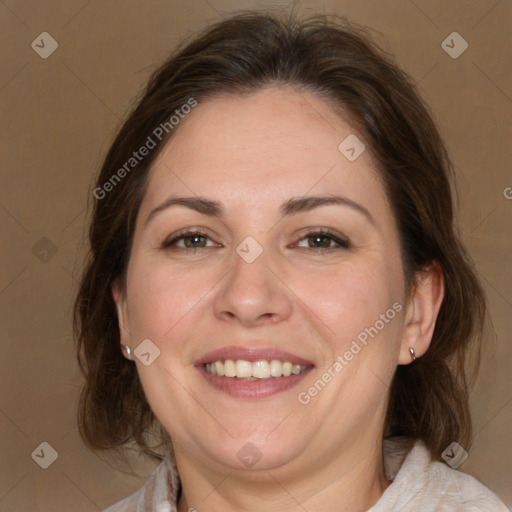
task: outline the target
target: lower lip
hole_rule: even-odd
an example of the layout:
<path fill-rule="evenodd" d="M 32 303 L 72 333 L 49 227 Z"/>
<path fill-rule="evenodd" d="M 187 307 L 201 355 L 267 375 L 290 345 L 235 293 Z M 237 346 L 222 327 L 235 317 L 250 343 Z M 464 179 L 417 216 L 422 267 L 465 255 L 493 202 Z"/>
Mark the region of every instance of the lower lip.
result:
<path fill-rule="evenodd" d="M 278 377 L 271 377 L 267 379 L 250 380 L 244 380 L 236 378 L 225 377 L 208 373 L 202 364 L 198 369 L 209 384 L 213 387 L 233 397 L 240 398 L 261 398 L 268 397 L 287 390 L 295 386 L 308 374 L 312 367 L 297 375 L 284 376 Z"/>

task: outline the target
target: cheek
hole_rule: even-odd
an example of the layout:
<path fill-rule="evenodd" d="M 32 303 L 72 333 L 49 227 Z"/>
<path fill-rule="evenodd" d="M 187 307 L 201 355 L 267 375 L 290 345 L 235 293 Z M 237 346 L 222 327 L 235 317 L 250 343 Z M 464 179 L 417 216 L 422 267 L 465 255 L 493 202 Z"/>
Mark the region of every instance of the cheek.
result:
<path fill-rule="evenodd" d="M 315 378 L 301 396 L 301 400 L 311 400 L 310 405 L 320 411 L 327 411 L 326 420 L 336 432 L 354 425 L 369 425 L 380 421 L 385 413 L 390 383 L 396 369 L 403 322 L 403 309 L 400 275 L 384 274 L 384 265 L 375 264 L 369 266 L 361 265 L 352 265 L 344 271 L 340 269 L 328 277 L 310 276 L 304 279 L 300 294 L 306 303 L 330 330 L 330 336 L 323 337 L 329 344 L 328 354 Z"/>
<path fill-rule="evenodd" d="M 172 339 L 172 334 L 183 321 L 194 317 L 216 282 L 214 273 L 184 271 L 161 262 L 152 265 L 150 260 L 143 263 L 136 258 L 130 265 L 130 278 L 127 287 L 130 329 L 133 334 L 139 337 L 148 338 L 162 341 Z"/>
<path fill-rule="evenodd" d="M 360 334 L 377 323 L 378 331 L 391 331 L 390 326 L 395 323 L 394 331 L 396 335 L 399 322 L 395 322 L 398 306 L 393 307 L 394 302 L 400 305 L 403 299 L 400 272 L 387 266 L 385 262 L 371 261 L 362 264 L 352 264 L 338 267 L 336 270 L 297 275 L 294 290 L 298 298 L 315 314 L 328 329 L 331 335 L 332 342 L 337 353 Z"/>

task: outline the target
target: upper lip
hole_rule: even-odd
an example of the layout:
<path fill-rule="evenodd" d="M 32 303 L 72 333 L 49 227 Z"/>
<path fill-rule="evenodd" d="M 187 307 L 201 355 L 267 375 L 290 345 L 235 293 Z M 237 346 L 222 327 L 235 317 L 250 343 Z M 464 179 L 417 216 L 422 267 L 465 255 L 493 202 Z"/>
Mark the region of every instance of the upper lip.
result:
<path fill-rule="evenodd" d="M 214 362 L 220 360 L 243 360 L 251 362 L 266 360 L 266 361 L 277 360 L 285 362 L 288 361 L 294 364 L 298 364 L 304 366 L 310 366 L 314 365 L 311 361 L 288 352 L 282 350 L 269 347 L 247 347 L 231 346 L 214 350 L 197 359 L 194 363 L 196 366 Z"/>

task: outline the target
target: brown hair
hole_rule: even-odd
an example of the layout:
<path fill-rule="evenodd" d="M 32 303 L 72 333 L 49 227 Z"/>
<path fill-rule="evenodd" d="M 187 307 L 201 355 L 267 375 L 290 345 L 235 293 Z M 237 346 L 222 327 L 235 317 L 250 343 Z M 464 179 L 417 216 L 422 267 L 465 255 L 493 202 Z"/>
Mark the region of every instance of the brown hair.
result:
<path fill-rule="evenodd" d="M 179 125 L 168 129 L 151 151 L 130 170 L 125 165 L 153 132 L 186 104 L 222 94 L 244 94 L 269 86 L 286 85 L 320 95 L 336 110 L 342 110 L 358 128 L 373 153 L 400 231 L 404 273 L 410 291 L 416 273 L 435 262 L 442 268 L 446 291 L 429 351 L 412 364 L 398 367 L 391 388 L 386 433 L 424 440 L 434 459 L 454 440 L 468 449 L 471 438 L 471 423 L 468 401 L 468 371 L 472 346 L 478 351 L 486 309 L 484 294 L 455 228 L 451 191 L 452 167 L 436 126 L 410 80 L 381 49 L 372 42 L 367 32 L 343 19 L 321 16 L 301 20 L 251 12 L 238 14 L 211 27 L 173 55 L 151 78 L 144 94 L 123 125 L 108 152 L 97 180 L 96 197 L 90 231 L 90 254 L 75 304 L 75 325 L 79 365 L 86 379 L 80 398 L 78 417 L 81 436 L 92 449 L 113 449 L 133 440 L 150 454 L 147 435 L 155 425 L 165 446 L 169 437 L 150 409 L 133 363 L 121 354 L 118 321 L 110 289 L 115 280 L 124 279 L 137 215 L 152 162 Z M 124 166 L 123 178 L 112 182 L 112 177 Z"/>

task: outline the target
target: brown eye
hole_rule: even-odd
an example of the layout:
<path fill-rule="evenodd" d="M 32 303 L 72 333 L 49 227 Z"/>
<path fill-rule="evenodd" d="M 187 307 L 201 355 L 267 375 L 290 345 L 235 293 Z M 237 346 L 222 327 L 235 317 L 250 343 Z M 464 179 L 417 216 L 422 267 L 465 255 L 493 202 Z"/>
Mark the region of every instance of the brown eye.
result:
<path fill-rule="evenodd" d="M 308 246 L 312 248 L 327 248 L 332 246 L 331 244 L 335 241 L 330 238 L 330 237 L 323 235 L 316 235 L 312 236 L 308 236 L 307 238 L 308 242 Z"/>
<path fill-rule="evenodd" d="M 188 248 L 196 248 L 205 247 L 207 243 L 207 237 L 203 235 L 199 234 L 196 234 L 192 235 L 184 236 L 182 237 L 184 244 L 184 246 Z"/>
<path fill-rule="evenodd" d="M 199 232 L 185 232 L 165 241 L 162 247 L 165 249 L 171 249 L 175 248 L 180 249 L 197 249 L 213 247 L 218 247 L 218 244 L 214 243 L 206 234 Z"/>
<path fill-rule="evenodd" d="M 298 247 L 308 249 L 346 249 L 350 247 L 350 245 L 348 241 L 332 233 L 324 232 L 311 232 L 302 238 L 296 245 Z"/>

